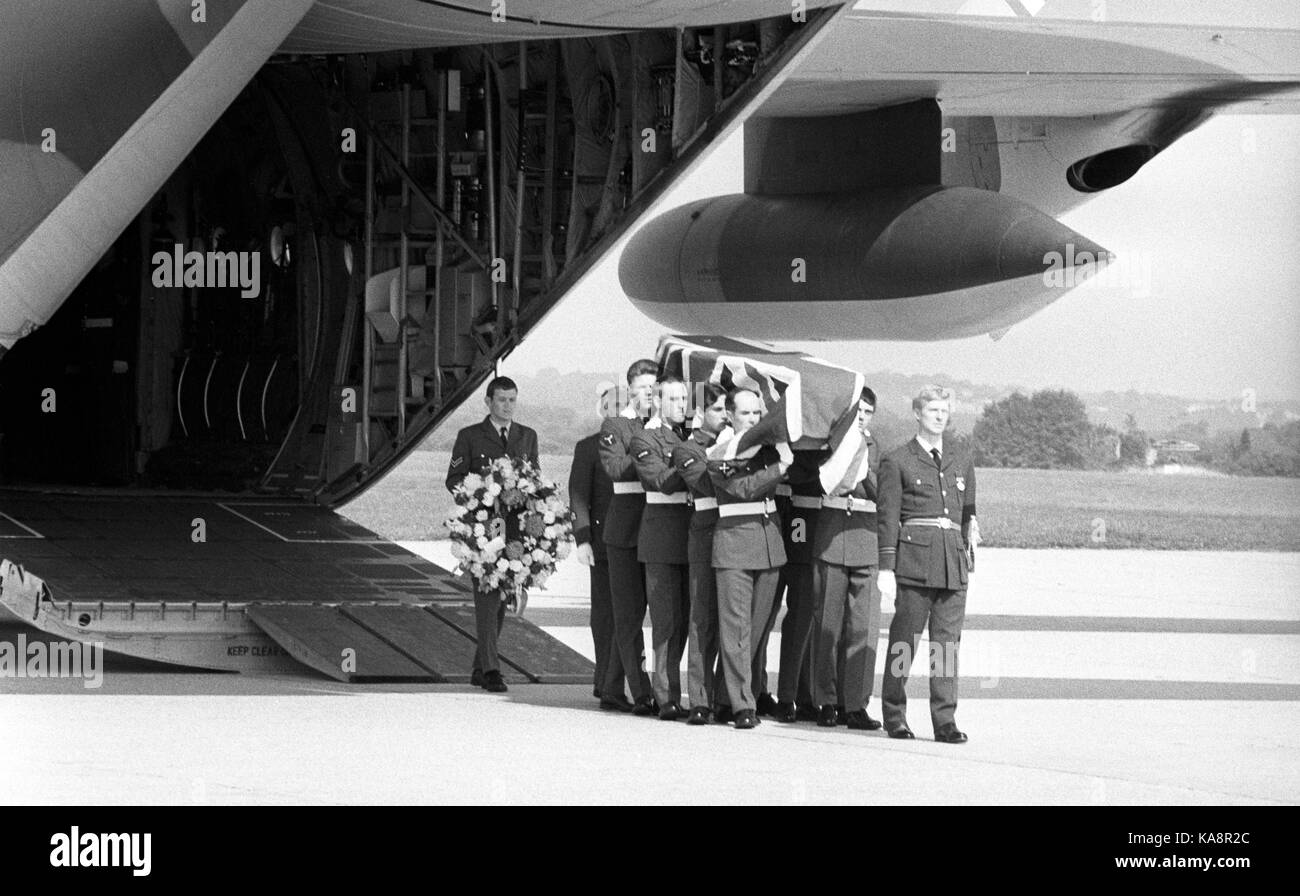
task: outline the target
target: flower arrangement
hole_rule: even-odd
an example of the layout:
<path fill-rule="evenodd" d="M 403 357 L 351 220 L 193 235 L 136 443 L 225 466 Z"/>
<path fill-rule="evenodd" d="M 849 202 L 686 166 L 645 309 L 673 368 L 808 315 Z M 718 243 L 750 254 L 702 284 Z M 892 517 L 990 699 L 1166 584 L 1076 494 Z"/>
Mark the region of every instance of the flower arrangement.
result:
<path fill-rule="evenodd" d="M 515 605 L 516 612 L 522 612 L 528 587 L 544 588 L 557 563 L 568 555 L 573 545 L 572 516 L 553 481 L 543 476 L 529 460 L 504 457 L 495 460 L 480 474 L 468 474 L 453 492 L 456 510 L 445 522 L 460 571 L 467 571 L 481 591 L 500 590 L 504 600 Z"/>

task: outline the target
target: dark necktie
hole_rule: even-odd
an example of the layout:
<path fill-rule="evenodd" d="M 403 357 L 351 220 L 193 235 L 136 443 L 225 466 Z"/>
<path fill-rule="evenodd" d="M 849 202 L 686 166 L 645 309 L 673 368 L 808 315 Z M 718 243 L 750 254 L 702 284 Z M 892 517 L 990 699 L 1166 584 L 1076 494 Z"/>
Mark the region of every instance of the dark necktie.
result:
<path fill-rule="evenodd" d="M 941 456 L 940 451 L 936 448 L 932 448 L 930 452 L 936 464 L 936 466 L 941 468 Z"/>
<path fill-rule="evenodd" d="M 503 446 L 508 446 L 508 427 L 501 427 L 499 432 Z"/>

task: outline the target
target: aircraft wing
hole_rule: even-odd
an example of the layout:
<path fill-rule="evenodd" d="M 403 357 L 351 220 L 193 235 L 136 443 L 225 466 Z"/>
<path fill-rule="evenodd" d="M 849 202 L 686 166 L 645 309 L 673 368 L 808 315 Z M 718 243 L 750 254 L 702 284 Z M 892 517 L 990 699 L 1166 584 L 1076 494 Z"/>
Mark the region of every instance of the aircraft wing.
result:
<path fill-rule="evenodd" d="M 1211 2 L 1195 4 L 1112 0 L 956 0 L 863 0 L 840 16 L 826 36 L 774 94 L 759 114 L 773 116 L 842 114 L 895 105 L 922 98 L 937 98 L 946 115 L 1071 117 L 1114 114 L 1138 107 L 1194 106 L 1211 109 L 1231 104 L 1236 112 L 1300 112 L 1300 5 L 1281 2 L 1250 4 Z"/>

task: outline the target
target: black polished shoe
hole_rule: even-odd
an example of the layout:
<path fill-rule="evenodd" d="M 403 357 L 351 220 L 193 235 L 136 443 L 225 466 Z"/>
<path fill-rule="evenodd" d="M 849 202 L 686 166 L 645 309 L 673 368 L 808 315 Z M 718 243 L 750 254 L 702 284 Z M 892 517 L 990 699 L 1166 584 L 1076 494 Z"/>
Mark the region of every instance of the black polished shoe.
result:
<path fill-rule="evenodd" d="M 668 721 L 675 721 L 686 715 L 686 711 L 678 703 L 674 702 L 662 706 L 659 710 L 658 715 L 659 720 Z"/>
<path fill-rule="evenodd" d="M 882 727 L 880 722 L 870 717 L 865 709 L 861 709 L 848 712 L 846 724 L 849 729 L 874 731 Z"/>
<path fill-rule="evenodd" d="M 837 707 L 828 704 L 821 707 L 817 722 L 820 727 L 835 727 L 837 723 L 838 713 Z"/>
<path fill-rule="evenodd" d="M 470 683 L 471 686 L 480 687 L 480 688 L 485 686 L 484 675 L 481 669 L 474 669 L 471 674 Z"/>
<path fill-rule="evenodd" d="M 755 710 L 743 710 L 736 714 L 734 724 L 735 730 L 746 730 L 754 728 L 760 723 L 759 719 Z"/>
<path fill-rule="evenodd" d="M 636 701 L 632 711 L 634 715 L 642 717 L 658 716 L 659 708 L 653 697 L 644 696 Z"/>
<path fill-rule="evenodd" d="M 773 716 L 777 705 L 776 701 L 770 693 L 765 692 L 757 696 L 756 703 L 756 712 L 758 716 Z"/>
<path fill-rule="evenodd" d="M 687 725 L 705 725 L 710 721 L 712 714 L 708 707 L 696 706 L 691 709 L 686 721 Z"/>
<path fill-rule="evenodd" d="M 729 706 L 719 706 L 715 711 L 713 715 L 714 721 L 724 724 L 732 722 L 735 718 L 735 715 Z"/>
<path fill-rule="evenodd" d="M 814 722 L 818 720 L 819 716 L 819 708 L 814 704 L 799 704 L 796 709 L 796 721 L 809 721 Z"/>
<path fill-rule="evenodd" d="M 797 721 L 797 715 L 795 707 L 793 703 L 781 701 L 777 703 L 773 712 L 772 716 L 777 722 L 789 724 Z"/>
<path fill-rule="evenodd" d="M 483 677 L 484 681 L 483 686 L 488 692 L 497 693 L 507 692 L 508 688 L 500 672 L 496 670 L 492 670 L 484 673 Z"/>
<path fill-rule="evenodd" d="M 905 724 L 895 728 L 886 728 L 887 736 L 894 739 L 914 739 L 915 736 L 909 727 Z"/>
<path fill-rule="evenodd" d="M 600 709 L 608 711 L 615 711 L 628 713 L 634 710 L 633 704 L 622 695 L 614 695 L 610 696 L 602 696 L 600 703 Z"/>
<path fill-rule="evenodd" d="M 967 735 L 959 730 L 954 724 L 949 724 L 942 727 L 935 732 L 935 740 L 942 743 L 957 744 L 967 743 L 968 739 Z"/>
<path fill-rule="evenodd" d="M 836 705 L 837 717 L 837 724 L 842 726 L 847 724 L 847 720 L 848 714 L 845 707 L 841 705 Z"/>

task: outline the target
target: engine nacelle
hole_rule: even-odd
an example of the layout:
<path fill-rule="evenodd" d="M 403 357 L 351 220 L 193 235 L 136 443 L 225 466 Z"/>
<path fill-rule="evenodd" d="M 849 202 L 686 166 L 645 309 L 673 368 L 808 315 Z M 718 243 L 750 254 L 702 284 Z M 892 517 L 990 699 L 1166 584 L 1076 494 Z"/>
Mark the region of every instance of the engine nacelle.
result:
<path fill-rule="evenodd" d="M 705 199 L 672 210 L 647 223 L 629 242 L 620 261 L 620 277 L 624 290 L 643 313 L 676 332 L 715 333 L 774 340 L 934 340 L 978 335 L 1004 329 L 1051 303 L 1100 268 L 1111 259 L 1110 253 L 1044 213 L 1008 196 L 981 189 L 929 185 L 870 190 L 856 193 L 771 196 L 741 194 Z M 1063 279 L 1061 267 L 1076 269 Z"/>

